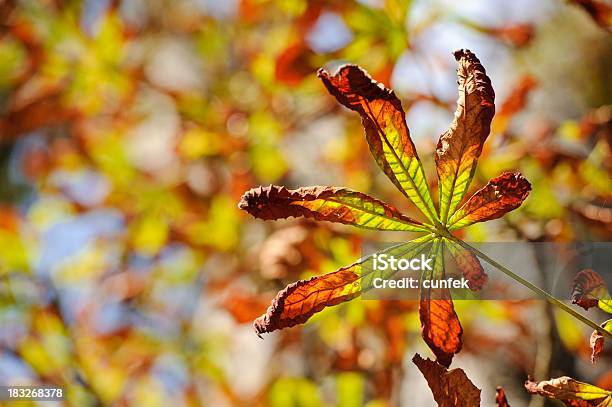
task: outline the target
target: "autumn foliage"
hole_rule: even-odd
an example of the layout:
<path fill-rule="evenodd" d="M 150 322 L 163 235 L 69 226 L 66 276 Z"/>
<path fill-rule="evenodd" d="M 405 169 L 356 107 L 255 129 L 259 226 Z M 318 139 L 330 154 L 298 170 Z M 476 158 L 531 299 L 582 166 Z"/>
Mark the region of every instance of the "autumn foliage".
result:
<path fill-rule="evenodd" d="M 0 384 L 63 387 L 67 406 L 156 406 L 351 407 L 528 405 L 606 406 L 612 404 L 610 276 L 606 261 L 589 260 L 589 249 L 612 241 L 612 111 L 609 94 L 611 7 L 605 0 L 432 2 L 400 0 L 71 1 L 61 0 L 7 0 L 0 7 Z M 408 258 L 424 255 L 436 259 L 420 279 L 464 278 L 467 290 L 418 287 L 408 300 L 376 297 L 373 280 L 398 278 L 401 274 L 372 268 L 374 252 Z M 516 269 L 481 247 L 507 241 L 509 247 L 556 247 L 553 255 L 534 249 L 527 256 L 506 251 L 526 265 Z"/>

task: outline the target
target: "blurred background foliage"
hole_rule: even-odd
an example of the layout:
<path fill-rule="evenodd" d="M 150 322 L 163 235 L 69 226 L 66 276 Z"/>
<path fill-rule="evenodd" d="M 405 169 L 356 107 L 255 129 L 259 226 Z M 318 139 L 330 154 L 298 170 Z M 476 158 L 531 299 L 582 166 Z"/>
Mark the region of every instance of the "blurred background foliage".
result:
<path fill-rule="evenodd" d="M 341 226 L 291 220 L 269 223 L 251 219 L 235 207 L 243 191 L 261 184 L 346 186 L 383 198 L 416 217 L 415 211 L 377 169 L 364 142 L 359 120 L 338 106 L 315 77 L 316 68 L 356 62 L 400 95 L 430 180 L 436 179 L 432 154 L 437 138 L 451 120 L 456 97 L 454 49 L 469 48 L 477 53 L 492 79 L 497 95 L 497 115 L 476 176 L 475 189 L 505 169 L 520 169 L 534 185 L 528 203 L 502 220 L 471 227 L 463 237 L 472 241 L 555 241 L 612 240 L 611 86 L 612 60 L 609 2 L 585 1 L 313 0 L 155 0 L 3 0 L 0 11 L 0 384 L 44 383 L 66 387 L 68 405 L 200 406 L 349 406 L 434 405 L 424 380 L 408 360 L 415 351 L 428 355 L 419 335 L 414 303 L 355 301 L 320 313 L 307 325 L 257 339 L 250 322 L 264 312 L 274 294 L 289 282 L 346 265 L 359 257 L 362 240 L 399 240 L 409 236 L 353 232 Z M 483 391 L 484 405 L 493 404 L 495 385 L 504 385 L 513 407 L 530 403 L 521 385 L 528 373 L 541 380 L 565 374 L 611 388 L 609 348 L 595 367 L 589 364 L 588 330 L 538 302 L 519 303 L 458 301 L 456 305 L 465 330 L 463 351 L 455 360 Z"/>

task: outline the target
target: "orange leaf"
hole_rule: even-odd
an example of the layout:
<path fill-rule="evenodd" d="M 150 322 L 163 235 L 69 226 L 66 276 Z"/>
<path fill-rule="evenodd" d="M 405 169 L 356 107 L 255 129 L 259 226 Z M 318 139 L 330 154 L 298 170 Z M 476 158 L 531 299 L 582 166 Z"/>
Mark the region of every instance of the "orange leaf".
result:
<path fill-rule="evenodd" d="M 591 335 L 590 340 L 590 347 L 592 351 L 591 356 L 591 362 L 594 363 L 598 354 L 602 352 L 604 344 L 604 337 L 598 330 L 594 330 Z"/>
<path fill-rule="evenodd" d="M 301 216 L 321 221 L 328 221 L 352 225 L 368 229 L 414 231 L 425 231 L 421 223 L 402 214 L 396 208 L 365 194 L 347 189 L 321 186 L 305 187 L 295 190 L 289 190 L 281 186 L 271 185 L 267 187 L 260 187 L 249 190 L 242 197 L 237 207 L 248 212 L 255 217 L 266 220 L 272 220 L 284 218 Z"/>
<path fill-rule="evenodd" d="M 376 276 L 388 278 L 396 272 L 392 271 L 378 273 L 372 266 L 373 256 L 367 256 L 348 266 L 327 274 L 313 277 L 308 280 L 301 280 L 291 284 L 278 293 L 266 313 L 255 320 L 254 326 L 258 335 L 280 329 L 304 323 L 313 315 L 326 307 L 336 305 L 354 298 L 363 292 L 372 288 L 372 279 Z M 429 235 L 411 241 L 396 245 L 380 251 L 378 254 L 388 252 L 401 256 L 415 255 L 422 252 L 430 243 L 433 236 Z"/>
<path fill-rule="evenodd" d="M 328 306 L 332 306 L 354 298 L 360 294 L 359 275 L 355 272 L 360 262 L 321 276 L 316 276 L 308 280 L 303 280 L 290 284 L 276 296 L 266 313 L 254 321 L 254 327 L 258 335 L 280 329 L 304 323 L 313 315 Z"/>
<path fill-rule="evenodd" d="M 436 356 L 439 363 L 448 367 L 452 361 L 453 355 L 461 350 L 462 344 L 461 337 L 464 332 L 454 308 L 449 289 L 423 289 L 421 293 L 421 297 L 419 305 L 419 313 L 421 324 L 421 332 L 424 340 Z M 430 299 L 433 297 L 437 299 Z"/>
<path fill-rule="evenodd" d="M 476 56 L 468 50 L 458 50 L 454 54 L 458 64 L 457 72 L 458 80 L 459 97 L 454 118 L 447 131 L 441 135 L 437 145 L 435 158 L 439 182 L 440 210 L 440 218 L 443 224 L 452 215 L 464 196 L 474 175 L 475 169 L 485 141 L 489 134 L 491 122 L 495 112 L 493 88 L 484 68 Z"/>
<path fill-rule="evenodd" d="M 606 283 L 600 275 L 591 269 L 586 269 L 579 272 L 574 279 L 572 293 L 572 303 L 578 305 L 586 310 L 590 308 L 598 305 L 598 300 L 608 296 L 608 292 Z"/>
<path fill-rule="evenodd" d="M 510 407 L 510 404 L 508 403 L 504 389 L 500 386 L 499 385 L 496 389 L 496 403 L 498 407 Z"/>
<path fill-rule="evenodd" d="M 536 394 L 552 399 L 561 400 L 572 406 L 578 406 L 582 405 L 603 407 L 612 406 L 612 392 L 587 383 L 581 382 L 566 376 L 552 379 L 547 381 L 535 382 L 529 379 L 525 382 L 525 386 L 529 393 Z"/>
<path fill-rule="evenodd" d="M 448 370 L 443 366 L 436 362 L 427 359 L 423 359 L 419 354 L 415 354 L 412 361 L 419 369 L 427 381 L 432 392 L 433 396 L 439 407 L 472 407 L 480 405 L 480 397 L 481 391 L 472 383 L 463 370 L 459 368 Z"/>
<path fill-rule="evenodd" d="M 432 221 L 436 218 L 436 211 L 429 192 L 424 172 L 405 120 L 405 114 L 400 101 L 392 90 L 377 82 L 370 77 L 367 72 L 355 65 L 344 65 L 333 76 L 323 69 L 319 70 L 318 75 L 330 93 L 344 106 L 360 114 L 370 149 L 378 165 L 398 189 L 407 197 Z"/>
<path fill-rule="evenodd" d="M 500 176 L 490 180 L 487 185 L 478 191 L 454 214 L 449 222 L 449 226 L 450 230 L 455 230 L 475 223 L 498 218 L 511 211 L 519 207 L 526 198 L 531 188 L 531 184 L 519 173 L 506 172 Z"/>
<path fill-rule="evenodd" d="M 439 363 L 448 367 L 452 361 L 453 355 L 461 350 L 462 344 L 461 338 L 463 331 L 454 307 L 449 289 L 433 288 L 427 288 L 422 285 L 420 293 L 419 314 L 421 325 L 421 333 L 424 340 L 436 356 Z M 444 279 L 445 270 L 443 246 L 439 240 L 431 248 L 434 260 L 432 273 L 424 274 L 422 278 Z"/>

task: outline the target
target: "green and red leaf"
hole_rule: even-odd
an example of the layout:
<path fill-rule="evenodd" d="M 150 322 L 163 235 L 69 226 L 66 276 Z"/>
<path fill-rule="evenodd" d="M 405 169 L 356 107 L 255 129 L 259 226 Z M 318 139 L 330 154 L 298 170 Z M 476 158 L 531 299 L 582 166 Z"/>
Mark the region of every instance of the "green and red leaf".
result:
<path fill-rule="evenodd" d="M 237 207 L 260 219 L 273 220 L 291 217 L 304 217 L 322 221 L 327 221 L 351 225 L 369 229 L 397 231 L 427 231 L 421 223 L 404 215 L 394 207 L 365 194 L 344 188 L 325 187 L 321 186 L 305 187 L 295 190 L 289 190 L 281 186 L 271 185 L 267 187 L 260 187 L 249 190 L 242 197 Z"/>
<path fill-rule="evenodd" d="M 278 293 L 266 313 L 254 321 L 254 327 L 258 335 L 280 329 L 304 323 L 313 315 L 326 307 L 335 305 L 352 299 L 360 294 L 359 274 L 357 270 L 359 262 L 331 273 L 320 276 L 316 276 L 308 280 L 302 280 L 292 283 Z"/>
<path fill-rule="evenodd" d="M 412 360 L 421 372 L 427 381 L 432 392 L 433 396 L 439 407 L 472 407 L 480 405 L 480 400 L 481 390 L 476 387 L 470 380 L 462 369 L 457 368 L 450 370 L 436 362 L 429 359 L 423 359 L 419 354 L 415 354 Z"/>
<path fill-rule="evenodd" d="M 405 118 L 405 114 L 400 101 L 392 90 L 372 79 L 366 71 L 355 65 L 344 65 L 333 76 L 323 69 L 319 70 L 318 75 L 330 93 L 344 106 L 360 114 L 368 143 L 371 151 L 378 165 L 398 189 L 414 203 L 427 217 L 430 221 L 435 223 L 437 216 L 429 190 L 424 171 L 408 129 Z"/>
<path fill-rule="evenodd" d="M 598 306 L 603 310 L 609 313 L 612 313 L 612 302 L 606 283 L 600 275 L 591 269 L 586 269 L 579 272 L 574 279 L 572 293 L 572 302 L 587 310 L 592 307 Z"/>
<path fill-rule="evenodd" d="M 372 256 L 367 256 L 353 264 L 330 273 L 294 282 L 278 293 L 266 313 L 255 320 L 254 327 L 258 335 L 304 323 L 313 315 L 326 307 L 336 305 L 359 296 L 362 292 L 372 287 L 372 279 L 377 276 L 387 278 L 393 275 L 395 271 L 388 271 L 383 274 L 377 274 L 372 265 Z M 391 252 L 397 256 L 408 256 L 417 255 L 433 238 L 430 234 L 418 239 L 388 248 L 378 253 Z"/>
<path fill-rule="evenodd" d="M 587 406 L 592 406 L 605 407 L 612 406 L 612 391 L 606 390 L 590 384 L 581 382 L 566 376 L 545 381 L 535 382 L 529 379 L 525 384 L 526 389 L 532 394 L 540 395 L 549 398 L 563 401 L 570 405 L 576 405 L 575 401 L 585 401 Z"/>
<path fill-rule="evenodd" d="M 456 230 L 472 224 L 498 218 L 519 207 L 528 195 L 532 185 L 519 173 L 507 172 L 499 176 L 490 180 L 487 185 L 475 193 L 460 209 L 456 211 L 448 222 L 449 230 Z"/>
<path fill-rule="evenodd" d="M 446 367 L 450 366 L 453 356 L 461 350 L 463 329 L 456 313 L 449 289 L 438 289 L 421 287 L 419 306 L 419 315 L 421 323 L 421 333 L 424 340 L 435 355 L 438 362 Z M 433 267 L 432 275 L 424 278 L 444 279 L 444 262 L 442 244 L 438 241 L 433 244 Z"/>
<path fill-rule="evenodd" d="M 495 95 L 489 79 L 484 68 L 476 56 L 468 50 L 459 50 L 453 53 L 458 63 L 457 73 L 458 81 L 459 97 L 454 119 L 446 132 L 441 135 L 437 145 L 435 158 L 439 181 L 440 219 L 445 224 L 461 202 L 473 178 L 477 163 L 485 141 L 489 134 L 491 122 L 495 113 L 494 99 Z"/>

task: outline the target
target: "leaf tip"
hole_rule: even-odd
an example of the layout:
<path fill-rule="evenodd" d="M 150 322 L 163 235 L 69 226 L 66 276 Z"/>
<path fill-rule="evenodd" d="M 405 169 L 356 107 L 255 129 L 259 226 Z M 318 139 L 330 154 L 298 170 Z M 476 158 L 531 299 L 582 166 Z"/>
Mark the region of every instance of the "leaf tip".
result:
<path fill-rule="evenodd" d="M 316 72 L 318 78 L 329 77 L 330 75 L 328 71 L 324 68 L 322 67 L 317 70 L 317 74 Z"/>
<path fill-rule="evenodd" d="M 466 52 L 470 52 L 469 50 L 459 49 L 452 52 L 452 53 L 456 60 L 457 61 L 458 61 L 465 56 Z"/>
<path fill-rule="evenodd" d="M 473 52 L 468 49 L 459 49 L 452 52 L 453 55 L 458 63 L 461 59 L 465 59 L 472 63 L 480 63 L 479 59 L 476 56 Z"/>
<path fill-rule="evenodd" d="M 263 326 L 263 322 L 261 321 L 262 317 L 259 317 L 253 322 L 253 326 L 255 333 L 260 339 L 264 339 L 262 335 L 264 333 L 266 333 L 265 329 Z"/>

